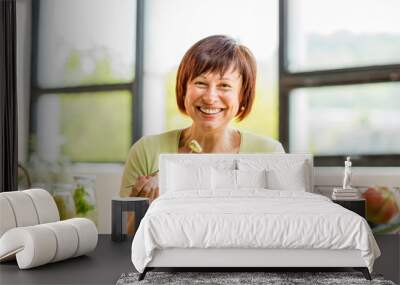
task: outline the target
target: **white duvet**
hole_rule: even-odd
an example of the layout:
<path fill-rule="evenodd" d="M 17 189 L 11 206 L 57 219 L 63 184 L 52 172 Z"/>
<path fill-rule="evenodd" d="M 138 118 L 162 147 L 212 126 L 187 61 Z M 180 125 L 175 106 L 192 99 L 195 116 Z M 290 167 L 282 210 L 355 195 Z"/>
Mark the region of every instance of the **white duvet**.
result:
<path fill-rule="evenodd" d="M 153 202 L 142 221 L 133 240 L 132 249 L 132 261 L 136 269 L 141 273 L 152 258 L 155 249 L 176 248 L 278 248 L 324 249 L 359 249 L 371 273 L 374 261 L 380 254 L 380 250 L 365 219 L 354 213 L 334 203 L 327 198 L 320 195 L 305 192 L 252 189 L 243 190 L 209 193 L 194 191 L 187 191 L 166 193 Z"/>

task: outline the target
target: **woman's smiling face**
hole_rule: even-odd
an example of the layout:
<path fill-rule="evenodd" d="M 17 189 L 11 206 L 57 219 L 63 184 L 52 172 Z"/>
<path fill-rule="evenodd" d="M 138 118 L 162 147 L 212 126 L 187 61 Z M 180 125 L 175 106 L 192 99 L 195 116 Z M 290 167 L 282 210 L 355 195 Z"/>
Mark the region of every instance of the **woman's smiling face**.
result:
<path fill-rule="evenodd" d="M 185 99 L 184 101 L 187 114 L 191 117 L 195 126 L 200 128 L 207 132 L 224 129 L 234 119 L 238 112 L 240 105 L 240 94 L 242 83 L 242 79 L 239 73 L 231 67 L 221 76 L 220 72 L 202 74 L 188 82 Z"/>

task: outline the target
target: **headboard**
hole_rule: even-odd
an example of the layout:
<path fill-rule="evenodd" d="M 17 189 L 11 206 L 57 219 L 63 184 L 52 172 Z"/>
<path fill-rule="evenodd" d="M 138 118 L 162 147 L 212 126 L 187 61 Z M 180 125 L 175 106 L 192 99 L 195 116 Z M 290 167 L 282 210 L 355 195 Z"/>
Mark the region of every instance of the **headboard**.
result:
<path fill-rule="evenodd" d="M 266 169 L 269 176 L 268 179 L 271 189 L 280 190 L 286 190 L 299 189 L 302 191 L 313 192 L 313 156 L 310 154 L 161 154 L 159 160 L 159 180 L 160 194 L 165 193 L 168 177 L 168 168 L 171 165 L 178 165 L 183 166 L 188 169 L 195 167 L 213 167 L 217 169 L 224 169 L 253 170 Z"/>

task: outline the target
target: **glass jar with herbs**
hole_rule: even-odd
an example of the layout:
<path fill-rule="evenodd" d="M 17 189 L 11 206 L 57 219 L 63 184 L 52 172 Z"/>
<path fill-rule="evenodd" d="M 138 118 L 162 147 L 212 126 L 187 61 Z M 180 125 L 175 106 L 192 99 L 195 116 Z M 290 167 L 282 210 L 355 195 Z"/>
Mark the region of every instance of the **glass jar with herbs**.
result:
<path fill-rule="evenodd" d="M 60 220 L 63 220 L 73 218 L 76 216 L 76 211 L 75 204 L 73 196 L 74 185 L 70 184 L 65 184 L 57 183 L 52 185 L 52 194 L 58 209 L 60 217 Z"/>
<path fill-rule="evenodd" d="M 74 176 L 74 180 L 75 188 L 73 191 L 73 198 L 75 206 L 76 212 L 76 217 L 83 217 L 91 219 L 97 226 L 97 211 L 96 202 L 95 185 L 95 181 L 96 177 L 92 175 L 78 175 Z"/>

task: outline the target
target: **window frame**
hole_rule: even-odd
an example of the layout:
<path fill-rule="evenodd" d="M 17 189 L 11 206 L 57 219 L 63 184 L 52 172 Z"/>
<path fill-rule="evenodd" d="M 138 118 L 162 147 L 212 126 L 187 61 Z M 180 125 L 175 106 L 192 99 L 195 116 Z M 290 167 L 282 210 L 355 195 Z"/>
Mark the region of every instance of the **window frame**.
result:
<path fill-rule="evenodd" d="M 130 109 L 132 113 L 131 120 L 131 145 L 142 137 L 143 133 L 143 112 L 142 108 L 143 102 L 143 77 L 144 27 L 144 6 L 145 0 L 133 0 L 136 4 L 136 12 L 135 65 L 134 69 L 135 71 L 132 81 L 122 83 L 98 84 L 82 85 L 67 87 L 41 88 L 38 83 L 38 75 L 37 68 L 38 64 L 39 30 L 40 4 L 40 0 L 32 0 L 32 26 L 31 49 L 31 89 L 29 109 L 29 138 L 35 136 L 37 132 L 37 104 L 40 96 L 53 93 L 61 93 L 69 96 L 84 92 L 122 91 L 128 91 L 132 97 Z M 73 163 L 113 163 L 111 162 L 74 160 Z M 28 151 L 30 155 L 33 151 L 30 147 Z M 120 163 L 124 161 L 114 161 Z M 109 96 L 113 96 L 111 93 Z"/>
<path fill-rule="evenodd" d="M 286 150 L 289 151 L 289 124 L 290 120 L 289 105 L 289 99 L 290 93 L 293 89 L 308 87 L 343 86 L 353 84 L 377 83 L 386 82 L 400 82 L 400 64 L 376 65 L 335 69 L 322 69 L 310 71 L 298 72 L 291 72 L 288 67 L 287 61 L 288 57 L 288 32 L 289 23 L 288 12 L 290 4 L 290 0 L 283 0 L 279 2 L 279 49 L 278 53 L 279 99 L 279 138 Z M 352 155 L 353 166 L 400 166 L 400 154 L 396 154 L 374 155 L 367 154 L 363 155 Z M 347 157 L 343 155 L 336 155 L 328 156 L 314 155 L 314 166 L 343 166 L 343 162 Z"/>

